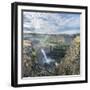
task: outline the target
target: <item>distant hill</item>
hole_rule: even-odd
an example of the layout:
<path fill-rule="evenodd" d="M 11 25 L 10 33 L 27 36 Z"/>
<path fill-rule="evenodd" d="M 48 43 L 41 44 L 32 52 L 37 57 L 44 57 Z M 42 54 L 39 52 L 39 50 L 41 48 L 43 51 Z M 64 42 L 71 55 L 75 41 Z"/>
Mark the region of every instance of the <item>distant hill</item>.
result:
<path fill-rule="evenodd" d="M 42 40 L 46 39 L 54 42 L 61 42 L 61 41 L 66 43 L 69 44 L 70 44 L 73 39 L 77 36 L 81 36 L 80 35 L 79 33 L 75 34 L 70 34 L 72 35 L 68 34 L 44 34 L 30 33 L 25 33 L 23 34 L 24 40 L 29 40 L 33 41 L 38 42 L 42 39 Z"/>

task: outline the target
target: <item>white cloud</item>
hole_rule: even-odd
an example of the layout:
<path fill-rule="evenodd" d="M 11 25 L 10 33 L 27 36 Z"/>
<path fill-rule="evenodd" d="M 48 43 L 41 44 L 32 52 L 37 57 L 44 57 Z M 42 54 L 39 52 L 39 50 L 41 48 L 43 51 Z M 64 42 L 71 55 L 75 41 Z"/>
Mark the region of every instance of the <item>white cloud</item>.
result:
<path fill-rule="evenodd" d="M 74 15 L 69 16 L 70 14 L 65 15 L 64 13 L 64 15 L 55 13 L 51 14 L 53 13 L 46 13 L 32 12 L 24 12 L 24 17 L 25 15 L 24 21 L 30 20 L 30 22 L 24 22 L 24 26 L 23 24 L 24 28 L 24 32 L 28 32 L 27 31 L 31 33 L 37 33 L 48 34 L 52 33 L 50 34 L 54 34 L 57 33 L 55 34 L 62 33 L 70 33 L 70 34 L 74 33 L 79 32 L 78 28 L 77 30 L 74 30 L 78 27 L 79 27 L 80 22 L 80 18 L 78 14 L 78 17 L 77 17 Z M 70 30 L 67 30 L 67 28 L 69 29 L 70 27 Z M 33 30 L 30 29 L 34 28 L 33 29 Z M 68 16 L 70 17 L 65 17 Z"/>

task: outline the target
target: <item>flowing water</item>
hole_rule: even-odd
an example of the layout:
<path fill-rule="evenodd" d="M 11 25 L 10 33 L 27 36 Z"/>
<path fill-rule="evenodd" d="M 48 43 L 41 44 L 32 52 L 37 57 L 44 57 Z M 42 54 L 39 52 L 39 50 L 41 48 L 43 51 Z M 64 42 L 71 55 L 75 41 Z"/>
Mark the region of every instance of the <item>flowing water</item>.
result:
<path fill-rule="evenodd" d="M 53 62 L 53 60 L 47 57 L 46 53 L 45 53 L 44 49 L 41 49 L 42 55 L 43 53 L 44 61 L 45 63 L 50 64 L 50 62 Z"/>

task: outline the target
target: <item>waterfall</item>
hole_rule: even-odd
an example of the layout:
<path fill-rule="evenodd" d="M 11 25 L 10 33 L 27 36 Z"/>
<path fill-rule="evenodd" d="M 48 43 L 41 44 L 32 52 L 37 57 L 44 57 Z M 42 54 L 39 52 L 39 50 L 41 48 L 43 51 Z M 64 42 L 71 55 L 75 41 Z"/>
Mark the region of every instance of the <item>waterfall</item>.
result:
<path fill-rule="evenodd" d="M 43 55 L 45 60 L 47 61 L 48 59 L 44 50 L 45 49 L 41 49 L 41 51 Z"/>
<path fill-rule="evenodd" d="M 53 61 L 54 60 L 52 60 L 48 58 L 47 57 L 45 52 L 44 49 L 41 49 L 41 51 L 44 57 L 45 61 L 44 62 L 49 64 L 49 63 Z"/>

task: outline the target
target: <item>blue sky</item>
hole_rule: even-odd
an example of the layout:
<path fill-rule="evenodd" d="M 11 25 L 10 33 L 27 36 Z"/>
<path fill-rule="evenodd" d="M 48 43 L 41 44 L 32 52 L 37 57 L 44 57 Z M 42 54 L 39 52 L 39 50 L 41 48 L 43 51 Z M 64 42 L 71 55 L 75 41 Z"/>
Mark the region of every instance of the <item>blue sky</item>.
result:
<path fill-rule="evenodd" d="M 27 33 L 33 33 L 48 34 L 71 34 L 80 33 L 80 14 L 63 13 L 53 13 L 37 12 L 25 12 L 27 11 L 23 12 L 23 24 L 24 32 Z"/>

